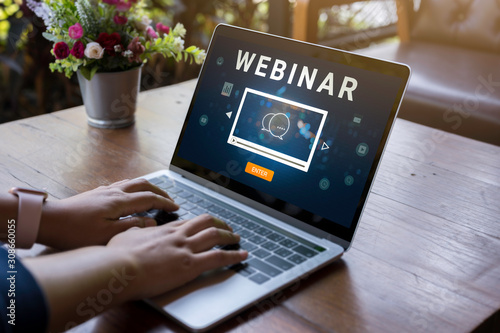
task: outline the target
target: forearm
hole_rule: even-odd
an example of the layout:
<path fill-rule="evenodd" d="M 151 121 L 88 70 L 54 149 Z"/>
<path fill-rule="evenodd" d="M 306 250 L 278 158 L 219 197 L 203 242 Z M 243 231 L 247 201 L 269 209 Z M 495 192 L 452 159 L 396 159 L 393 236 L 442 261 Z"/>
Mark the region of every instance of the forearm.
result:
<path fill-rule="evenodd" d="M 111 307 L 118 305 L 131 298 L 135 293 L 132 282 L 138 274 L 137 269 L 132 260 L 122 252 L 112 249 L 94 246 L 67 252 L 44 256 L 25 260 L 25 265 L 32 273 L 45 293 L 50 309 L 50 329 L 59 331 L 67 329 L 77 324 L 89 319 Z"/>

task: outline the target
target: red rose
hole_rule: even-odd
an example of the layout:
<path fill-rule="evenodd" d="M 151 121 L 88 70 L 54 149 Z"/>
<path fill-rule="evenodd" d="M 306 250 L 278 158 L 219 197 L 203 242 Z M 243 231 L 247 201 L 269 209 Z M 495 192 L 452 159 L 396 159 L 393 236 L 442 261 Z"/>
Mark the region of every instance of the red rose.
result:
<path fill-rule="evenodd" d="M 108 55 L 114 56 L 115 54 L 115 45 L 119 45 L 123 50 L 123 46 L 121 44 L 121 37 L 118 33 L 114 32 L 115 33 L 110 34 L 103 32 L 101 33 L 100 33 L 96 41 L 98 43 L 105 49 Z"/>
<path fill-rule="evenodd" d="M 78 59 L 82 59 L 84 55 L 85 48 L 84 44 L 80 41 L 77 41 L 73 46 L 70 52 L 74 57 Z"/>
<path fill-rule="evenodd" d="M 64 42 L 59 42 L 54 45 L 53 51 L 56 58 L 57 59 L 64 59 L 68 57 L 70 53 L 68 45 Z"/>
<path fill-rule="evenodd" d="M 127 23 L 128 19 L 126 16 L 116 15 L 115 15 L 113 19 L 114 23 L 118 25 L 123 25 Z"/>

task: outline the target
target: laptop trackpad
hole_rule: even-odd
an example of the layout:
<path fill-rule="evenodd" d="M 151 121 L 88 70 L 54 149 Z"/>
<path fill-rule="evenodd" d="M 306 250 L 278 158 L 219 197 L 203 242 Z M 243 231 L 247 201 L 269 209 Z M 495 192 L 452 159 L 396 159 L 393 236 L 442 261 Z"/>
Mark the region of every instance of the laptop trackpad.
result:
<path fill-rule="evenodd" d="M 201 330 L 216 324 L 233 313 L 251 304 L 252 300 L 257 300 L 263 297 L 268 293 L 267 289 L 253 282 L 229 269 L 207 272 L 188 284 L 151 300 L 153 304 L 188 327 L 195 330 Z"/>

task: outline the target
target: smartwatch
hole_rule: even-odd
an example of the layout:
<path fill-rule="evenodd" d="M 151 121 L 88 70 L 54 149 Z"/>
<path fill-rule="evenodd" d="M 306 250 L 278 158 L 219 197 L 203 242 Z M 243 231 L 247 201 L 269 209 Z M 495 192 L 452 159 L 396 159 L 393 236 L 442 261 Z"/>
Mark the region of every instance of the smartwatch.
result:
<path fill-rule="evenodd" d="M 47 192 L 24 188 L 14 187 L 9 190 L 9 193 L 16 195 L 19 199 L 18 213 L 16 227 L 16 246 L 22 248 L 31 248 L 36 241 L 38 233 L 43 204 L 48 196 Z"/>

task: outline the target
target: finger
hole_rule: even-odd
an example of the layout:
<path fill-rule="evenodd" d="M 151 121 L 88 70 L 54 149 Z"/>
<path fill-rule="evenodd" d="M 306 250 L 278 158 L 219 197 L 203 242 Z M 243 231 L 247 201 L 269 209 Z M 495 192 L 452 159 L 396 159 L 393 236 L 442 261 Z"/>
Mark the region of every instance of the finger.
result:
<path fill-rule="evenodd" d="M 231 251 L 216 249 L 196 254 L 195 253 L 196 267 L 202 272 L 218 268 L 236 264 L 247 259 L 249 253 L 245 250 Z"/>
<path fill-rule="evenodd" d="M 130 181 L 130 179 L 123 179 L 125 180 L 118 181 L 111 184 L 108 186 L 118 186 L 125 183 Z"/>
<path fill-rule="evenodd" d="M 121 212 L 121 216 L 125 216 L 130 215 L 141 212 L 148 211 L 152 209 L 159 209 L 170 212 L 178 210 L 179 206 L 170 199 L 156 194 L 151 192 L 137 192 L 133 193 L 125 193 L 123 200 L 123 207 Z"/>
<path fill-rule="evenodd" d="M 122 219 L 119 220 L 113 223 L 113 228 L 116 233 L 119 233 L 127 230 L 134 227 L 143 228 L 156 226 L 157 224 L 155 220 L 151 218 L 147 217 L 143 217 L 135 216 L 133 217 L 129 217 Z"/>
<path fill-rule="evenodd" d="M 232 231 L 232 228 L 227 225 L 226 223 L 221 220 L 207 214 L 202 214 L 192 219 L 187 221 L 183 226 L 186 236 L 189 237 L 196 234 L 201 231 L 211 227 L 215 227 L 221 229 Z"/>
<path fill-rule="evenodd" d="M 167 192 L 154 185 L 145 179 L 136 179 L 130 180 L 119 184 L 123 191 L 129 193 L 138 192 L 149 191 L 161 196 L 172 199 Z"/>
<path fill-rule="evenodd" d="M 227 230 L 221 229 L 214 227 L 212 227 L 201 231 L 195 235 L 189 238 L 189 243 L 193 253 L 197 253 L 208 250 L 212 248 L 217 245 L 221 245 L 234 244 L 240 242 L 240 236 Z"/>

